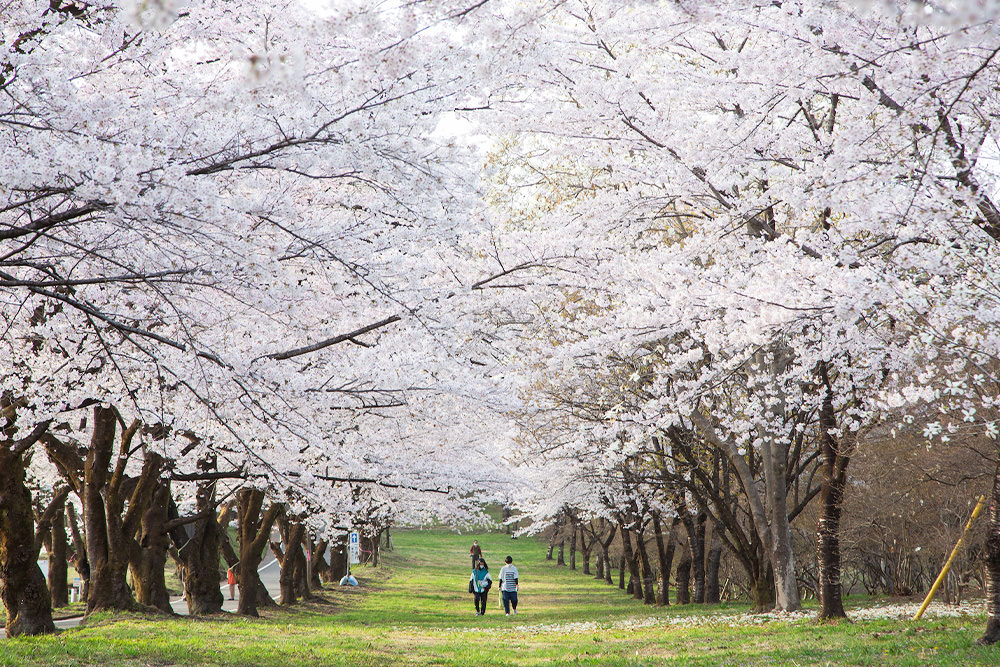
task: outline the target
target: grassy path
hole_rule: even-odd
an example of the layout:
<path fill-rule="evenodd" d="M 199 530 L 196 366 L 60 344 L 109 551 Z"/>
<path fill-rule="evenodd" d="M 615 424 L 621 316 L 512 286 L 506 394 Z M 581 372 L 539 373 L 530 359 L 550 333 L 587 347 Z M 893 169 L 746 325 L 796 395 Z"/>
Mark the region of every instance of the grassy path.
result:
<path fill-rule="evenodd" d="M 743 606 L 656 609 L 634 602 L 616 589 L 544 560 L 544 545 L 530 539 L 511 541 L 504 535 L 479 536 L 492 572 L 497 573 L 505 555 L 512 555 L 521 572 L 520 615 L 507 618 L 496 606 L 494 594 L 486 617 L 476 617 L 467 585 L 471 536 L 438 531 L 406 531 L 394 535 L 396 549 L 387 555 L 385 568 L 360 570 L 362 589 L 337 588 L 324 593 L 329 602 L 298 605 L 295 609 L 269 612 L 260 620 L 123 617 L 103 616 L 89 620 L 88 626 L 50 637 L 0 641 L 0 665 L 123 665 L 140 667 L 174 665 L 257 665 L 279 667 L 317 667 L 323 665 L 413 665 L 469 667 L 527 665 L 994 665 L 1000 663 L 1000 649 L 973 646 L 985 622 L 982 616 L 931 619 L 917 623 L 888 619 L 820 626 L 808 619 L 748 619 Z"/>

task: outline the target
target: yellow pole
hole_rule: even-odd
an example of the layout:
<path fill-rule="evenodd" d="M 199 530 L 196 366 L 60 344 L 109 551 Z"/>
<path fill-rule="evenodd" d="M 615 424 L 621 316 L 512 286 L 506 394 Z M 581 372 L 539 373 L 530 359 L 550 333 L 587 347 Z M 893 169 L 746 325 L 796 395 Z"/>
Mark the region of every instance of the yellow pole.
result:
<path fill-rule="evenodd" d="M 984 506 L 986 501 L 985 496 L 981 495 L 966 525 L 962 534 L 928 593 L 920 608 L 913 618 L 913 620 L 919 620 L 926 610 L 950 569 L 963 543 L 965 537 L 971 528 L 973 521 L 977 518 Z"/>

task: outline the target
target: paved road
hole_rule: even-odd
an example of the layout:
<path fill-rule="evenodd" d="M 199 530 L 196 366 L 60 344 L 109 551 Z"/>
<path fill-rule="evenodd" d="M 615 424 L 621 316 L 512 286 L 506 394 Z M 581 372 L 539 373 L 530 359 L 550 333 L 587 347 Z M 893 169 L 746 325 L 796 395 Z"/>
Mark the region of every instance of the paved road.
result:
<path fill-rule="evenodd" d="M 280 568 L 272 552 L 268 551 L 258 570 L 262 581 L 272 597 L 277 600 L 280 595 L 279 581 Z M 223 611 L 236 612 L 238 600 L 229 600 L 229 588 L 227 584 L 220 585 L 224 598 Z M 171 599 L 171 605 L 175 613 L 182 615 L 188 615 L 187 605 L 183 596 L 176 596 Z M 79 625 L 83 617 L 81 616 L 55 621 L 56 627 L 64 629 Z"/>

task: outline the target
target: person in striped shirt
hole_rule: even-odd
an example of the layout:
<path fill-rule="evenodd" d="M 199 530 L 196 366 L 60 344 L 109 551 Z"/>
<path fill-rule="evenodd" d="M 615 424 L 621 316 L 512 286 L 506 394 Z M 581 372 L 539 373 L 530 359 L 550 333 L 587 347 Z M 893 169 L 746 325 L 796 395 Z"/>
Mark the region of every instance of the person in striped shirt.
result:
<path fill-rule="evenodd" d="M 504 607 L 507 616 L 517 613 L 519 576 L 518 569 L 514 566 L 512 557 L 508 555 L 505 559 L 505 564 L 501 569 L 499 575 L 500 588 Z"/>

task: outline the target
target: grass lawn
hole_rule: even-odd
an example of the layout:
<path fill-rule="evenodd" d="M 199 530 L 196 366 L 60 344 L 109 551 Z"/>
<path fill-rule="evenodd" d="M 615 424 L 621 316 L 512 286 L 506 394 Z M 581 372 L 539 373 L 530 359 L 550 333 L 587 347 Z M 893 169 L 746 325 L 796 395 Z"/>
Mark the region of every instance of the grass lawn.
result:
<path fill-rule="evenodd" d="M 496 665 L 1000 665 L 1000 649 L 974 646 L 986 623 L 983 615 L 929 618 L 920 622 L 884 619 L 820 625 L 807 618 L 778 619 L 749 617 L 745 605 L 652 608 L 630 599 L 619 590 L 544 559 L 544 545 L 529 539 L 511 541 L 505 535 L 477 535 L 494 575 L 509 552 L 521 572 L 520 614 L 507 618 L 496 606 L 494 592 L 486 617 L 475 617 L 467 583 L 469 568 L 468 548 L 473 536 L 440 531 L 401 531 L 394 533 L 395 551 L 386 554 L 385 568 L 356 570 L 363 584 L 359 589 L 336 588 L 323 592 L 327 601 L 267 612 L 261 619 L 248 620 L 231 617 L 204 619 L 95 615 L 85 626 L 48 637 L 0 640 L 0 665 L 121 665 L 144 666 L 187 665 L 262 665 L 278 667 L 341 665 L 421 665 L 475 667 Z"/>

